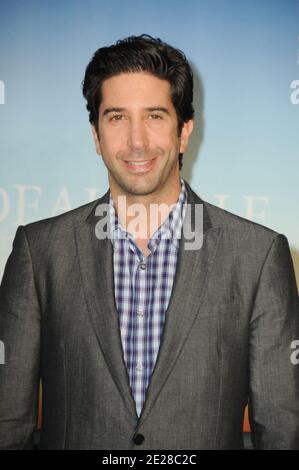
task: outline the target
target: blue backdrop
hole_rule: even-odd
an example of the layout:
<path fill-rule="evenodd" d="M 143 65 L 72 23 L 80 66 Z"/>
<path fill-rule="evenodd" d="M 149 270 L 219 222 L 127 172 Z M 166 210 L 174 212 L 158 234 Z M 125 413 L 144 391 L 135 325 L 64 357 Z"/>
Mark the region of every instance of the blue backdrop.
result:
<path fill-rule="evenodd" d="M 295 0 L 253 0 L 249 2 L 234 0 L 154 0 L 150 2 L 133 0 L 111 1 L 102 0 L 32 1 L 2 0 L 0 6 L 0 144 L 1 165 L 0 186 L 0 279 L 18 225 L 58 214 L 96 198 L 108 189 L 107 170 L 95 152 L 81 89 L 85 67 L 96 49 L 129 35 L 145 33 L 158 36 L 184 51 L 190 60 L 196 76 L 196 127 L 189 152 L 185 155 L 182 175 L 203 198 L 230 211 L 268 226 L 287 235 L 299 278 L 299 219 L 298 214 L 299 192 L 299 154 L 299 2 Z"/>

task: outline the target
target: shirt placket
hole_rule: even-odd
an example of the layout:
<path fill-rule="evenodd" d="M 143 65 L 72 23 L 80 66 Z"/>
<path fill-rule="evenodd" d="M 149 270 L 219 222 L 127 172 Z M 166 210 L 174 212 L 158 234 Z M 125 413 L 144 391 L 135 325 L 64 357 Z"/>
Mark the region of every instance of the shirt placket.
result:
<path fill-rule="evenodd" d="M 135 282 L 135 289 L 134 293 L 135 301 L 134 309 L 135 319 L 134 326 L 135 324 L 135 335 L 136 341 L 134 342 L 135 372 L 135 380 L 133 381 L 134 387 L 134 394 L 136 405 L 136 409 L 138 416 L 140 415 L 144 401 L 145 391 L 146 363 L 146 359 L 145 355 L 146 347 L 145 340 L 146 342 L 146 305 L 148 300 L 146 297 L 146 293 L 148 290 L 148 285 L 147 266 L 148 262 L 146 258 L 136 251 L 135 252 L 136 261 Z"/>

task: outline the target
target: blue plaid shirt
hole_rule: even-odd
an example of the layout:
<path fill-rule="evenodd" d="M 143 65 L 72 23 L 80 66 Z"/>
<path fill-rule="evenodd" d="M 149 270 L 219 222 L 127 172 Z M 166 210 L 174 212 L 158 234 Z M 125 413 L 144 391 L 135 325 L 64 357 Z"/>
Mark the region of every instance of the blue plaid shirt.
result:
<path fill-rule="evenodd" d="M 117 217 L 110 192 L 109 206 L 110 222 L 110 236 L 113 247 L 114 280 L 115 288 L 115 299 L 119 317 L 119 322 L 125 363 L 127 368 L 132 393 L 135 400 L 137 413 L 140 417 L 147 390 L 155 364 L 158 353 L 165 320 L 165 315 L 170 299 L 175 274 L 183 221 L 185 216 L 187 199 L 187 191 L 182 177 L 180 177 L 181 185 L 181 192 L 177 202 L 163 223 L 148 242 L 149 256 L 145 257 L 140 249 L 136 244 L 131 234 L 124 229 Z"/>

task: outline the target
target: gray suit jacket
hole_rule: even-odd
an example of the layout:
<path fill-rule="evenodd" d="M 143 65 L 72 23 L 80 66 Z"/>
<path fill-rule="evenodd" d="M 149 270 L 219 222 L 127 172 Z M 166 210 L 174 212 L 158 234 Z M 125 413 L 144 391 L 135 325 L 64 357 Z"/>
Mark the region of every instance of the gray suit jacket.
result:
<path fill-rule="evenodd" d="M 299 449 L 299 366 L 291 362 L 291 342 L 299 338 L 299 313 L 297 287 L 287 239 L 284 235 L 230 213 L 200 199 L 187 184 L 189 205 L 203 204 L 203 246 L 195 251 L 181 249 L 184 237 L 181 241 L 177 269 L 158 356 L 141 416 L 138 420 L 124 361 L 114 294 L 113 256 L 111 239 L 99 240 L 95 235 L 95 207 L 100 203 L 108 203 L 109 191 L 100 199 L 58 216 L 18 227 L 2 281 L 0 300 L 0 338 L 5 344 L 5 365 L 0 365 L 0 448 L 30 448 L 32 433 L 36 426 L 39 377 L 42 377 L 43 395 L 41 449 L 234 449 L 243 447 L 242 428 L 244 407 L 248 401 L 254 446 L 263 449 Z"/>

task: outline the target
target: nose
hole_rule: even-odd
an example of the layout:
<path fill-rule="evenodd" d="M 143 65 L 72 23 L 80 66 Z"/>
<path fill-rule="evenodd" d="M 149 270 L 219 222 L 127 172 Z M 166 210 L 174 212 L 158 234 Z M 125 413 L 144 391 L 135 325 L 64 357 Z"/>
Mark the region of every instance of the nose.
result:
<path fill-rule="evenodd" d="M 145 124 L 142 119 L 131 119 L 130 124 L 128 132 L 128 146 L 131 150 L 138 151 L 145 149 L 148 145 L 148 138 Z"/>

